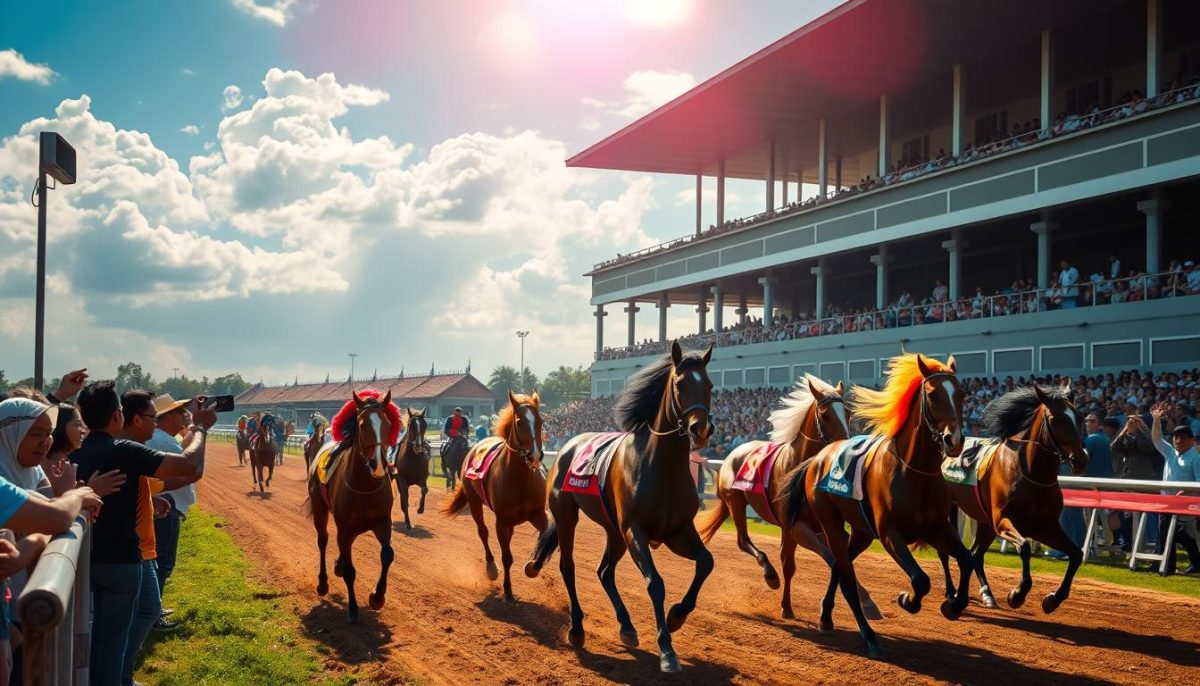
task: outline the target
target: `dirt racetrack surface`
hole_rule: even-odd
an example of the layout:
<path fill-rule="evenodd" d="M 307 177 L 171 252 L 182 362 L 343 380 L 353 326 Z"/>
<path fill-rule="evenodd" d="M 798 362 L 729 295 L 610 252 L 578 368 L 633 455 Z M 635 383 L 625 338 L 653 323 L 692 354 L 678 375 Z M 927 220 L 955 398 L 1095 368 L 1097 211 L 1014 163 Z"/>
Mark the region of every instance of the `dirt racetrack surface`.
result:
<path fill-rule="evenodd" d="M 592 522 L 581 524 L 576 538 L 577 584 L 585 615 L 586 645 L 577 652 L 566 643 L 567 599 L 554 557 L 538 579 L 527 579 L 520 570 L 535 541 L 531 527 L 519 528 L 513 542 L 515 605 L 503 602 L 497 583 L 486 578 L 481 546 L 469 514 L 449 520 L 436 513 L 445 495 L 440 485 L 432 486 L 425 515 L 413 514 L 414 532 L 394 526 L 395 553 L 385 607 L 377 614 L 364 606 L 379 572 L 378 545 L 371 535 L 360 537 L 353 549 L 362 622 L 348 625 L 343 606 L 345 583 L 331 574 L 337 544 L 330 535 L 330 595 L 316 597 L 317 551 L 312 523 L 300 512 L 305 493 L 302 457 L 288 455 L 265 498 L 252 491 L 249 470 L 238 466 L 233 445 L 213 444 L 199 494 L 202 507 L 227 519 L 227 529 L 254 562 L 263 582 L 284 592 L 308 633 L 331 648 L 326 667 L 335 672 L 351 664 L 373 683 L 401 683 L 408 677 L 430 684 L 674 684 L 953 683 L 1058 684 L 1062 683 L 1171 684 L 1200 683 L 1200 603 L 1182 596 L 1144 591 L 1077 579 L 1070 599 L 1053 615 L 1042 614 L 1039 599 L 1056 587 L 1059 578 L 1035 575 L 1033 589 L 1021 610 L 986 610 L 974 600 L 960 621 L 947 621 L 938 611 L 942 585 L 936 563 L 923 563 L 936 588 L 918 615 L 909 615 L 895 605 L 895 596 L 909 585 L 890 558 L 867 551 L 858 562 L 859 577 L 879 604 L 885 619 L 873 622 L 886 654 L 883 661 L 867 660 L 851 614 L 840 597 L 834 615 L 837 631 L 821 634 L 814 625 L 828 572 L 819 558 L 801 549 L 793 588 L 797 620 L 780 620 L 778 591 L 768 590 L 754 561 L 736 548 L 733 534 L 720 532 L 710 545 L 717 567 L 701 592 L 697 609 L 673 638 L 684 672 L 674 676 L 659 673 L 653 618 L 641 576 L 627 556 L 618 566 L 618 584 L 639 632 L 642 647 L 630 650 L 619 644 L 613 610 L 593 571 L 601 557 L 603 536 Z M 692 578 L 692 564 L 661 547 L 654 558 L 666 582 L 668 604 L 676 602 Z M 994 568 L 988 574 L 1000 602 L 1019 577 L 1013 570 Z M 755 542 L 776 561 L 778 537 L 759 535 Z M 490 538 L 497 560 L 500 555 L 493 531 Z M 398 499 L 393 517 L 402 522 Z"/>

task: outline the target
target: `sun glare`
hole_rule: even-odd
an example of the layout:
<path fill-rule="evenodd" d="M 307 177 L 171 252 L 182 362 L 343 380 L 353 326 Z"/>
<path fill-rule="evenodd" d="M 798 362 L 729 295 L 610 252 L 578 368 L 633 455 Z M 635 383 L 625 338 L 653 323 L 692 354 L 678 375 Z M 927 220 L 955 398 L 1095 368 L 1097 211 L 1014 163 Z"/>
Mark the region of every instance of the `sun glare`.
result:
<path fill-rule="evenodd" d="M 657 28 L 663 28 L 676 25 L 684 21 L 691 14 L 692 6 L 692 0 L 622 0 L 620 4 L 621 15 L 633 23 L 642 26 Z"/>

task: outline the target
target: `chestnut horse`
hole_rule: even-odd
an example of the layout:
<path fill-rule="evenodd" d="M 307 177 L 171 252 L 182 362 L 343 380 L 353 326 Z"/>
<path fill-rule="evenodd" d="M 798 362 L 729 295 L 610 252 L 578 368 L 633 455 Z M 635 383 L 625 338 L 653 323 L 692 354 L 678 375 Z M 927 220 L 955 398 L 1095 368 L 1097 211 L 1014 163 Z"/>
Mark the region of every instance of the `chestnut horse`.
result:
<path fill-rule="evenodd" d="M 499 576 L 488 540 L 488 530 L 482 513 L 485 505 L 493 511 L 504 571 L 503 587 L 504 601 L 513 602 L 510 571 L 512 563 L 511 538 L 517 525 L 528 522 L 541 534 L 546 530 L 548 522 L 545 510 L 545 478 L 540 468 L 544 453 L 542 445 L 542 418 L 540 412 L 540 398 L 536 390 L 532 395 L 514 394 L 510 391 L 508 405 L 501 410 L 492 423 L 492 435 L 473 446 L 463 462 L 463 472 L 450 501 L 442 507 L 443 514 L 453 517 L 468 505 L 484 549 L 488 578 L 494 581 Z M 491 466 L 480 480 L 468 479 L 466 473 L 478 457 L 482 458 L 493 450 L 497 451 Z"/>
<path fill-rule="evenodd" d="M 568 637 L 576 648 L 583 646 L 583 613 L 577 597 L 573 553 L 575 531 L 581 511 L 605 529 L 608 543 L 597 573 L 615 609 L 622 644 L 636 648 L 639 639 L 615 584 L 615 566 L 628 549 L 645 579 L 655 614 L 661 671 L 678 672 L 681 668 L 670 638 L 695 608 L 697 595 L 713 567 L 713 558 L 698 534 L 693 520 L 699 508 L 698 494 L 690 472 L 689 452 L 704 447 L 712 431 L 710 408 L 712 384 L 706 371 L 713 349 L 684 355 L 677 340 L 673 342 L 670 354 L 630 376 L 613 412 L 617 426 L 626 433 L 615 446 L 615 453 L 599 481 L 607 485 L 598 497 L 562 490 L 576 452 L 598 434 L 582 434 L 567 441 L 548 473 L 549 503 L 553 521 L 542 535 L 525 569 L 528 576 L 536 576 L 555 549 L 561 547 L 560 570 L 570 599 L 571 621 Z M 695 561 L 695 575 L 681 602 L 664 612 L 665 586 L 651 556 L 651 547 L 663 543 L 676 554 Z"/>
<path fill-rule="evenodd" d="M 727 517 L 732 515 L 737 533 L 738 548 L 757 559 L 769 588 L 776 589 L 780 586 L 779 577 L 765 554 L 754 545 L 747 530 L 746 508 L 749 504 L 745 491 L 733 488 L 733 484 L 744 463 L 752 454 L 773 444 L 779 446 L 767 480 L 765 497 L 769 507 L 774 507 L 786 483 L 785 476 L 804 460 L 813 456 L 829 442 L 849 438 L 849 421 L 841 381 L 835 388 L 809 373 L 797 381 L 793 391 L 781 400 L 781 406 L 770 414 L 773 429 L 770 441 L 750 441 L 739 446 L 730 453 L 720 468 L 715 486 L 718 504 L 700 517 L 697 527 L 702 539 L 707 544 Z M 798 543 L 818 554 L 828 563 L 832 561 L 831 553 L 808 524 L 801 522 L 796 527 L 804 534 L 797 540 L 788 528 L 782 528 L 780 555 L 784 577 L 781 605 L 783 618 L 794 618 L 791 599 L 791 583 L 795 568 L 795 551 Z M 859 592 L 866 614 L 875 620 L 882 617 L 868 593 L 860 587 Z M 772 512 L 759 514 L 778 521 L 779 508 Z"/>
<path fill-rule="evenodd" d="M 362 533 L 373 532 L 380 544 L 381 571 L 374 592 L 369 595 L 368 602 L 372 610 L 379 610 L 383 607 L 387 585 L 387 574 L 395 555 L 391 545 L 393 493 L 385 462 L 388 449 L 398 439 L 400 420 L 398 408 L 390 402 L 391 395 L 368 389 L 361 392 L 352 392 L 353 397 L 332 420 L 331 429 L 335 441 L 321 447 L 308 472 L 308 496 L 306 502 L 316 530 L 320 559 L 317 593 L 320 597 L 329 591 L 326 568 L 327 524 L 332 513 L 337 533 L 338 554 L 333 572 L 345 580 L 349 622 L 357 622 L 359 613 L 355 592 L 356 573 L 351 556 L 353 542 Z M 319 474 L 324 456 L 332 451 L 335 462 L 330 466 L 326 485 L 320 482 Z"/>
<path fill-rule="evenodd" d="M 424 439 L 427 427 L 426 410 L 415 411 L 409 407 L 407 411 L 407 422 L 403 440 L 398 445 L 395 457 L 395 479 L 407 531 L 412 529 L 409 513 L 409 487 L 418 485 L 420 492 L 417 514 L 423 514 L 428 490 L 427 481 L 429 474 L 429 453 Z"/>
<path fill-rule="evenodd" d="M 249 451 L 252 481 L 261 493 L 265 491 L 265 487 L 269 487 L 273 476 L 276 454 L 275 440 L 271 429 L 257 431 L 251 438 Z M 264 470 L 268 471 L 264 480 Z"/>
<path fill-rule="evenodd" d="M 863 419 L 877 443 L 862 460 L 862 500 L 832 495 L 816 486 L 836 466 L 847 441 L 835 441 L 794 471 L 786 488 L 788 525 L 795 525 L 809 509 L 825 535 L 834 558 L 829 585 L 822 603 L 821 630 L 831 630 L 834 593 L 838 586 L 853 612 L 872 659 L 883 656 L 876 635 L 865 617 L 857 591 L 857 580 L 853 561 L 876 537 L 910 579 L 912 592 L 898 596 L 899 607 L 912 614 L 920 610 L 922 598 L 930 591 L 930 579 L 915 560 L 908 546 L 924 543 L 953 554 L 960 567 L 960 584 L 955 599 L 942 602 L 941 611 L 948 619 L 957 619 L 967 605 L 972 559 L 948 519 L 951 495 L 940 471 L 942 455 L 958 456 L 963 448 L 962 415 L 963 392 L 956 376 L 953 356 L 946 365 L 918 354 L 905 354 L 891 359 L 883 391 L 855 387 L 850 397 L 855 417 Z"/>
<path fill-rule="evenodd" d="M 980 420 L 985 441 L 977 457 L 979 472 L 977 486 L 949 484 L 953 501 L 966 515 L 980 523 L 971 552 L 980 584 L 983 604 L 988 607 L 997 607 L 982 565 L 985 555 L 997 535 L 1018 548 L 1022 562 L 1022 578 L 1019 586 L 1008 593 L 1007 602 L 1012 609 L 1022 606 L 1032 585 L 1030 573 L 1031 538 L 1067 554 L 1069 563 L 1059 588 L 1042 599 L 1043 612 L 1051 613 L 1068 598 L 1073 577 L 1082 561 L 1082 551 L 1063 531 L 1059 519 L 1063 506 L 1062 492 L 1058 481 L 1059 465 L 1066 462 L 1076 476 L 1084 473 L 1088 459 L 1081 438 L 1078 413 L 1069 399 L 1069 385 L 1057 390 L 1044 390 L 1036 385 L 1009 392 L 989 404 Z M 941 554 L 948 594 L 955 592 L 946 556 Z"/>

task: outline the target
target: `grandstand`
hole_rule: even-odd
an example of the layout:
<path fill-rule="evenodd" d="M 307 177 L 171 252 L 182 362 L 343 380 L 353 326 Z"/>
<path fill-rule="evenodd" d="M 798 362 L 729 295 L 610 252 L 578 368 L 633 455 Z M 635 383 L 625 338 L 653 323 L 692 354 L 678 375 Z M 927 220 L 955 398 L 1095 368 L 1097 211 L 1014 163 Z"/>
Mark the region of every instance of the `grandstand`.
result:
<path fill-rule="evenodd" d="M 904 347 L 941 356 L 955 354 L 962 376 L 1050 375 L 1139 369 L 1161 371 L 1195 366 L 1200 357 L 1200 268 L 1200 230 L 1200 5 L 1190 0 L 1051 0 L 1040 3 L 965 3 L 946 0 L 852 0 L 788 35 L 567 160 L 570 166 L 695 176 L 696 224 L 687 236 L 600 263 L 589 274 L 596 317 L 596 362 L 592 365 L 593 397 L 619 393 L 627 376 L 664 348 L 670 307 L 696 311 L 696 326 L 685 332 L 688 345 L 718 344 L 710 369 L 716 387 L 784 387 L 802 372 L 869 385 L 880 382 L 883 361 Z M 726 179 L 762 182 L 763 211 L 749 218 L 725 216 Z M 634 336 L 637 311 L 657 307 L 658 337 L 644 342 Z M 605 316 L 618 308 L 626 314 L 627 335 L 605 339 Z M 715 225 L 700 225 L 702 202 L 715 202 Z M 701 196 L 703 177 L 716 177 L 716 198 Z"/>

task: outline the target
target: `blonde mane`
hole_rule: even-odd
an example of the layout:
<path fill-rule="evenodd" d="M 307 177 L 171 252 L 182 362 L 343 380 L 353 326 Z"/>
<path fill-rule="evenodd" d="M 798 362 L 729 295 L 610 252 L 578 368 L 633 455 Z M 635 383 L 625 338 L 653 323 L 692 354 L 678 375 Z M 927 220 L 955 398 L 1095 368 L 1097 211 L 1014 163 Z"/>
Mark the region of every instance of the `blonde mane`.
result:
<path fill-rule="evenodd" d="M 837 394 L 836 388 L 807 372 L 803 377 L 797 380 L 792 391 L 781 399 L 778 407 L 770 413 L 769 420 L 773 426 L 770 441 L 781 444 L 792 444 L 798 437 L 804 420 L 809 410 L 815 403 L 815 399 L 810 390 L 810 383 L 824 394 Z"/>
<path fill-rule="evenodd" d="M 909 418 L 913 398 L 919 390 L 924 379 L 918 365 L 918 354 L 906 353 L 891 359 L 887 373 L 887 381 L 883 389 L 878 391 L 856 386 L 851 393 L 853 416 L 864 421 L 870 435 L 892 438 L 896 436 Z M 932 372 L 952 372 L 950 367 L 932 358 L 921 356 L 927 368 Z"/>

